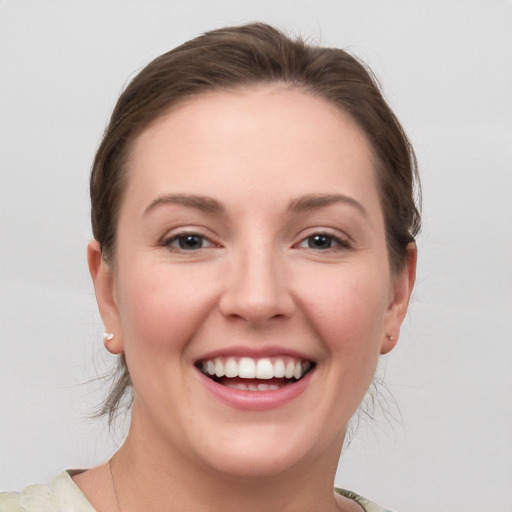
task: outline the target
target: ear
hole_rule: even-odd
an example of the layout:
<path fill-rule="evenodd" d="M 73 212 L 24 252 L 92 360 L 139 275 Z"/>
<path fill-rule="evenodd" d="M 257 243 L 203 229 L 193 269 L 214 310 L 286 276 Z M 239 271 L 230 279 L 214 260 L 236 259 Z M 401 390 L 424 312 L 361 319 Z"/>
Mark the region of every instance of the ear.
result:
<path fill-rule="evenodd" d="M 87 251 L 87 256 L 89 269 L 95 290 L 96 297 L 101 317 L 106 331 L 115 334 L 113 338 L 104 340 L 107 350 L 114 354 L 119 354 L 124 350 L 118 310 L 115 298 L 114 274 L 111 268 L 103 259 L 101 249 L 98 241 L 93 240 L 88 244 Z"/>
<path fill-rule="evenodd" d="M 391 350 L 396 346 L 399 336 L 401 325 L 406 315 L 416 276 L 417 254 L 417 249 L 416 244 L 411 242 L 408 246 L 405 264 L 392 278 L 392 286 L 389 305 L 385 316 L 383 338 L 381 345 L 381 354 L 385 354 Z"/>

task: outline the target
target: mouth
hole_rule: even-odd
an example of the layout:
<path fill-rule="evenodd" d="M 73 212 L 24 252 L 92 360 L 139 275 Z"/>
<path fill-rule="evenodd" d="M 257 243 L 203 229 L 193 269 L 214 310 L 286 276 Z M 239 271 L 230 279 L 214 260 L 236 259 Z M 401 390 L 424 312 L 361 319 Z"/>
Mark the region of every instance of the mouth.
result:
<path fill-rule="evenodd" d="M 195 365 L 201 373 L 213 381 L 228 388 L 244 391 L 260 392 L 265 391 L 274 391 L 298 382 L 314 369 L 315 362 L 287 356 L 288 357 L 268 357 L 262 358 L 240 357 L 220 357 L 197 361 Z"/>

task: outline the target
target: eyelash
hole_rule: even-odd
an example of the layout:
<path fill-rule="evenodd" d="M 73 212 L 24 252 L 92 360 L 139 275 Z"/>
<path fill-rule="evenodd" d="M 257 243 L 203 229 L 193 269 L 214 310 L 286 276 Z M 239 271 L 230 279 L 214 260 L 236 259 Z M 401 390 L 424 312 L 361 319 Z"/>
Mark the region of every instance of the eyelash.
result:
<path fill-rule="evenodd" d="M 218 246 L 208 237 L 200 233 L 191 231 L 189 232 L 180 232 L 162 241 L 162 246 L 174 252 L 195 252 L 199 250 Z M 349 241 L 345 239 L 328 232 L 319 231 L 312 233 L 300 241 L 295 247 L 308 249 L 317 252 L 331 252 L 351 248 Z M 201 243 L 201 247 L 186 247 L 172 245 L 176 243 L 181 245 L 180 242 L 185 243 L 187 238 L 193 238 L 200 239 Z M 310 244 L 315 237 L 321 237 L 330 244 L 329 247 L 311 247 Z M 305 247 L 300 247 L 305 243 L 309 244 Z M 202 245 L 206 242 L 210 245 L 206 246 Z M 334 242 L 335 246 L 331 246 Z"/>
<path fill-rule="evenodd" d="M 316 237 L 321 237 L 327 239 L 332 243 L 334 242 L 337 245 L 334 247 L 320 248 L 319 252 L 328 252 L 346 249 L 350 249 L 352 247 L 349 241 L 345 238 L 340 237 L 328 232 L 321 232 L 315 232 L 302 239 L 298 244 L 297 244 L 300 248 L 301 244 L 308 243 Z M 303 248 L 305 248 L 316 251 L 316 249 L 308 246 Z"/>
<path fill-rule="evenodd" d="M 163 240 L 161 245 L 168 248 L 170 250 L 176 252 L 194 252 L 198 250 L 217 246 L 214 242 L 203 234 L 190 231 L 192 232 L 181 232 Z M 175 242 L 179 243 L 181 239 L 182 241 L 188 238 L 197 238 L 204 242 L 207 242 L 209 245 L 205 247 L 202 246 L 198 248 L 191 248 L 177 247 L 173 245 Z"/>

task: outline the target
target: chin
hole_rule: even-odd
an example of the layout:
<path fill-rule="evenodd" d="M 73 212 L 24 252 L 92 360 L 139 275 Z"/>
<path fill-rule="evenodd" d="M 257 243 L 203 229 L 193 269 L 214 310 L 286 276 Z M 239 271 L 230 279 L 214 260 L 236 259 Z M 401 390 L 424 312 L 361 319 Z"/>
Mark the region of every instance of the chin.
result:
<path fill-rule="evenodd" d="M 202 454 L 197 453 L 209 467 L 217 472 L 236 478 L 259 478 L 274 477 L 295 471 L 313 458 L 312 454 L 330 451 L 324 447 L 319 447 L 308 441 L 312 438 L 308 435 L 300 436 L 297 431 L 290 435 L 290 429 L 279 426 L 261 426 L 249 428 L 242 428 L 237 432 L 225 432 L 226 438 L 212 442 L 209 446 L 203 446 Z"/>
<path fill-rule="evenodd" d="M 211 462 L 211 467 L 218 472 L 233 478 L 250 479 L 257 479 L 274 478 L 285 473 L 293 471 L 299 465 L 300 459 L 294 454 L 287 454 L 283 453 L 279 455 L 264 453 L 260 450 L 256 449 L 250 453 L 236 453 L 226 454 L 221 458 Z"/>

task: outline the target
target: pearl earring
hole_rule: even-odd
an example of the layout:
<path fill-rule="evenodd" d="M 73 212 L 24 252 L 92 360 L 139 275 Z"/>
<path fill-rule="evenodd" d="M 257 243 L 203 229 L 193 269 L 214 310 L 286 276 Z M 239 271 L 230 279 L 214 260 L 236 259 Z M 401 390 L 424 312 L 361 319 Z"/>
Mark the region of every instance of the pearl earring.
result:
<path fill-rule="evenodd" d="M 106 332 L 103 335 L 104 340 L 107 341 L 112 341 L 114 339 L 115 335 L 114 333 Z"/>
<path fill-rule="evenodd" d="M 391 341 L 395 340 L 394 339 L 394 336 L 387 333 L 386 332 L 386 337 Z"/>

